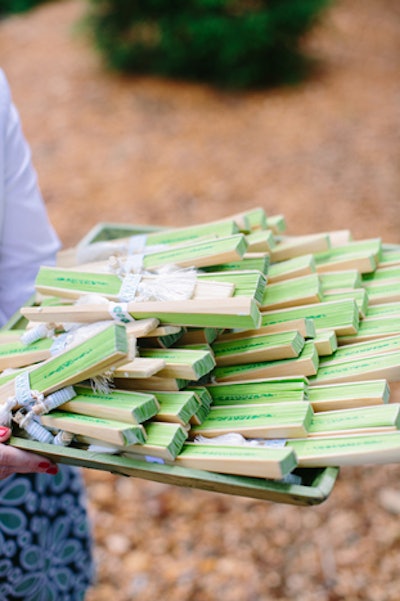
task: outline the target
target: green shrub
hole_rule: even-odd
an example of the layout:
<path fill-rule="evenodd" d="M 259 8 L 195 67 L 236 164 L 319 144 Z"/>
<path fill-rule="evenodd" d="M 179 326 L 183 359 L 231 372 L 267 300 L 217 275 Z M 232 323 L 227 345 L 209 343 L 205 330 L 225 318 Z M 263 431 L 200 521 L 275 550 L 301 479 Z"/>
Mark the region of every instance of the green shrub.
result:
<path fill-rule="evenodd" d="M 27 11 L 37 5 L 43 3 L 47 0 L 0 0 L 0 16 L 14 13 L 18 13 Z"/>
<path fill-rule="evenodd" d="M 96 44 L 103 54 L 109 66 L 118 70 L 140 74 L 154 74 L 205 81 L 224 86 L 242 88 L 296 82 L 304 76 L 308 61 L 301 51 L 301 43 L 304 35 L 313 25 L 323 9 L 328 5 L 329 0 L 89 0 L 90 4 L 88 19 Z"/>

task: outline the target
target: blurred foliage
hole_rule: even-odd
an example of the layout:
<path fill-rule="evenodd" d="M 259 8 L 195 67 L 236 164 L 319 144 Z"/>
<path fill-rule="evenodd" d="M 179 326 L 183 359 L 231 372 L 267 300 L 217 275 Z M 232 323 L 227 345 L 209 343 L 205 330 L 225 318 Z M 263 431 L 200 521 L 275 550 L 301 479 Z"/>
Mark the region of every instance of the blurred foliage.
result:
<path fill-rule="evenodd" d="M 0 17 L 8 14 L 24 12 L 32 8 L 37 5 L 44 3 L 47 0 L 0 0 Z"/>
<path fill-rule="evenodd" d="M 151 74 L 196 80 L 233 88 L 248 88 L 298 82 L 304 77 L 310 62 L 301 50 L 304 35 L 308 32 L 330 0 L 89 0 L 90 8 L 86 21 L 94 37 L 95 43 L 104 56 L 107 64 L 117 70 L 139 74 Z"/>
<path fill-rule="evenodd" d="M 141 74 L 149 74 L 195 80 L 232 88 L 249 88 L 299 82 L 305 76 L 310 66 L 310 60 L 302 51 L 302 41 L 331 0 L 87 0 L 89 8 L 85 23 L 109 66 L 120 71 Z M 26 11 L 49 0 L 0 0 L 0 16 Z"/>

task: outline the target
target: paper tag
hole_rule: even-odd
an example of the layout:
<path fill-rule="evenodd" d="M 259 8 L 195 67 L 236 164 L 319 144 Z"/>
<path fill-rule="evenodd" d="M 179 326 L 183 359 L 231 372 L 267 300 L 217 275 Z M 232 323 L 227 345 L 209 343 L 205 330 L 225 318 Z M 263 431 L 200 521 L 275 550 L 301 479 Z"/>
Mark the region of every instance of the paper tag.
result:
<path fill-rule="evenodd" d="M 116 321 L 120 323 L 130 323 L 136 320 L 130 315 L 128 311 L 128 307 L 127 303 L 117 303 L 110 301 L 108 310 L 111 317 Z"/>
<path fill-rule="evenodd" d="M 21 335 L 20 339 L 23 344 L 29 345 L 37 341 L 45 338 L 49 336 L 50 330 L 47 325 L 43 323 L 31 328 L 27 330 Z"/>
<path fill-rule="evenodd" d="M 133 255 L 128 255 L 123 265 L 123 274 L 127 276 L 129 274 L 139 274 L 143 272 L 144 254 L 135 254 Z"/>
<path fill-rule="evenodd" d="M 147 234 L 136 234 L 138 235 L 134 235 L 129 238 L 128 251 L 128 255 L 140 253 L 143 253 L 146 245 L 147 239 Z"/>
<path fill-rule="evenodd" d="M 66 333 L 62 333 L 64 334 L 60 334 L 55 338 L 53 343 L 50 348 L 50 354 L 52 355 L 56 355 L 61 352 L 62 352 L 66 349 L 68 341 L 68 334 Z"/>
<path fill-rule="evenodd" d="M 122 283 L 118 296 L 121 301 L 132 301 L 135 297 L 139 286 L 141 281 L 142 276 L 139 274 L 132 274 L 130 273 L 125 276 Z"/>
<path fill-rule="evenodd" d="M 14 382 L 15 388 L 15 396 L 19 405 L 25 406 L 30 404 L 33 400 L 31 392 L 29 372 L 23 372 L 16 377 Z"/>
<path fill-rule="evenodd" d="M 76 392 L 72 386 L 68 386 L 63 388 L 48 395 L 45 400 L 45 405 L 48 411 L 52 410 L 65 403 L 69 401 L 76 396 Z"/>

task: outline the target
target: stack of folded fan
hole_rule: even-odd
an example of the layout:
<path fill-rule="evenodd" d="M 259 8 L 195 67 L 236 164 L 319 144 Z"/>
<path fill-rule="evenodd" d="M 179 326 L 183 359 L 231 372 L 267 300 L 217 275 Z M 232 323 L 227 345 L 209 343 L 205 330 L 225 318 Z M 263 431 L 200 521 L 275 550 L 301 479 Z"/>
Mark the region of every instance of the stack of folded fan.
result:
<path fill-rule="evenodd" d="M 14 444 L 25 449 L 24 440 L 36 440 L 45 451 L 51 444 L 62 461 L 64 445 L 69 445 L 84 466 L 95 467 L 93 458 L 101 457 L 101 469 L 115 469 L 115 458 L 123 458 L 121 473 L 130 473 L 129 465 L 161 463 L 196 471 L 283 482 L 296 482 L 297 469 L 400 462 L 400 404 L 390 397 L 389 384 L 400 379 L 400 247 L 377 238 L 356 241 L 347 229 L 300 236 L 287 236 L 284 216 L 268 217 L 263 209 L 256 208 L 219 221 L 179 229 L 138 228 L 134 225 L 98 226 L 74 248 L 60 252 L 56 267 L 42 267 L 37 277 L 35 300 L 0 333 L 0 421 L 15 426 Z"/>

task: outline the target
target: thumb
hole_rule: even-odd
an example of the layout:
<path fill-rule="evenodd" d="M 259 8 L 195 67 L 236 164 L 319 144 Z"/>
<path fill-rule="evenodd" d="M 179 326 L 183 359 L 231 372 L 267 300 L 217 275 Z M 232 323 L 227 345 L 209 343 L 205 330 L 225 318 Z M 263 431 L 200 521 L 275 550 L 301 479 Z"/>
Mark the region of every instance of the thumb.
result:
<path fill-rule="evenodd" d="M 10 438 L 11 433 L 11 429 L 5 426 L 0 426 L 0 443 L 2 443 L 6 441 Z"/>

